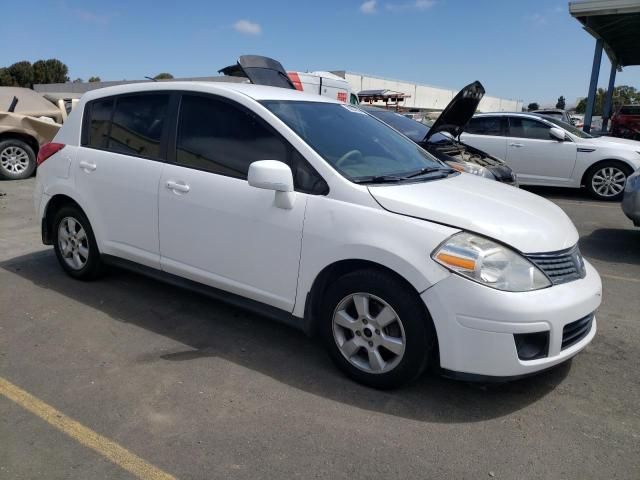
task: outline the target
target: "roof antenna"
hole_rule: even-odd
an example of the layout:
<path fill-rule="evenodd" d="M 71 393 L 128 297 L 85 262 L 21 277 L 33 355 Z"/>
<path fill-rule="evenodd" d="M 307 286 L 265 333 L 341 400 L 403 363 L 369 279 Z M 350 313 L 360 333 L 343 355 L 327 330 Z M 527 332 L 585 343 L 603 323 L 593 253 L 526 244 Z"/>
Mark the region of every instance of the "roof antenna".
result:
<path fill-rule="evenodd" d="M 148 79 L 154 82 L 157 82 L 158 80 L 154 78 L 148 76 L 144 76 L 145 79 Z"/>

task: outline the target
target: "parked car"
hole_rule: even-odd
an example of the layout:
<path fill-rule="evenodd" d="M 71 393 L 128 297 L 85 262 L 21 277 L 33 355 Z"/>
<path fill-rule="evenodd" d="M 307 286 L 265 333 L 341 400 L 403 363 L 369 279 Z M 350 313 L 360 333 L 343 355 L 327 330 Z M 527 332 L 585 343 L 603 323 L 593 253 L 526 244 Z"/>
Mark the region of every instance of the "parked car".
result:
<path fill-rule="evenodd" d="M 639 169 L 627 179 L 623 199 L 621 205 L 623 211 L 628 218 L 633 221 L 634 225 L 640 227 L 640 169 Z"/>
<path fill-rule="evenodd" d="M 463 142 L 503 159 L 516 172 L 520 185 L 541 185 L 574 188 L 579 188 L 584 185 L 594 198 L 602 200 L 619 200 L 622 196 L 627 177 L 640 166 L 640 142 L 609 137 L 594 137 L 566 123 L 551 117 L 528 113 L 500 113 L 477 114 L 468 124 L 461 138 Z"/>
<path fill-rule="evenodd" d="M 624 105 L 618 109 L 611 119 L 611 134 L 616 137 L 625 138 L 636 140 L 640 140 L 640 105 Z"/>
<path fill-rule="evenodd" d="M 594 313 L 602 300 L 599 273 L 579 254 L 577 230 L 561 209 L 537 195 L 454 171 L 389 126 L 353 106 L 329 98 L 288 89 L 230 83 L 166 82 L 130 84 L 91 91 L 84 95 L 51 144 L 41 147 L 34 198 L 45 244 L 52 244 L 62 269 L 78 280 L 97 276 L 103 264 L 115 264 L 194 289 L 320 335 L 333 361 L 352 379 L 379 388 L 395 387 L 416 378 L 430 362 L 435 362 L 450 375 L 510 377 L 534 373 L 568 360 L 591 342 L 597 329 Z"/>
<path fill-rule="evenodd" d="M 551 117 L 560 120 L 571 125 L 575 125 L 575 121 L 571 115 L 566 111 L 562 109 L 540 109 L 538 110 L 534 110 L 529 113 L 533 113 Z"/>
<path fill-rule="evenodd" d="M 51 141 L 60 127 L 59 122 L 62 118 L 62 112 L 53 104 L 35 92 L 29 89 L 16 87 L 0 87 L 0 178 L 13 179 L 23 179 L 32 175 L 36 167 L 36 157 L 41 145 Z"/>
<path fill-rule="evenodd" d="M 384 108 L 362 105 L 363 110 L 388 124 L 406 136 L 454 169 L 517 186 L 517 178 L 513 171 L 500 159 L 457 140 L 474 113 L 484 93 L 484 89 L 479 82 L 475 82 L 462 89 L 446 107 L 431 127 Z"/>

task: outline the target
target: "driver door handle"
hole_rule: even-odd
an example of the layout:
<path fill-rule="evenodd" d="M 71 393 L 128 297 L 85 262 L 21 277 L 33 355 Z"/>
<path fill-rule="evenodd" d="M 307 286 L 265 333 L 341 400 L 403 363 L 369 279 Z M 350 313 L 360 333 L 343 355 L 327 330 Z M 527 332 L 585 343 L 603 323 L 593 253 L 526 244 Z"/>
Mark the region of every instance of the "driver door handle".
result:
<path fill-rule="evenodd" d="M 166 187 L 170 190 L 175 191 L 173 192 L 187 193 L 191 190 L 190 189 L 189 185 L 183 183 L 179 183 L 174 181 L 167 181 L 166 183 Z"/>
<path fill-rule="evenodd" d="M 510 143 L 509 145 L 513 147 L 519 148 L 524 146 L 523 144 L 519 143 Z"/>

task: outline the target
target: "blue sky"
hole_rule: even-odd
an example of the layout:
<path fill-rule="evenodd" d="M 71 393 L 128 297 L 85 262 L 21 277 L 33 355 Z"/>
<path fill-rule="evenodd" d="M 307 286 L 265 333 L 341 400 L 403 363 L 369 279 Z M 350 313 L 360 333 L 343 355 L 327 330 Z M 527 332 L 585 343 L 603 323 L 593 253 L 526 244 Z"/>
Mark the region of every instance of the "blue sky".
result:
<path fill-rule="evenodd" d="M 594 41 L 568 13 L 568 2 L 555 0 L 398 0 L 286 2 L 282 1 L 236 1 L 93 0 L 5 1 L 3 7 L 3 25 L 0 31 L 0 65 L 8 65 L 16 61 L 56 57 L 68 64 L 71 78 L 99 75 L 103 80 L 137 79 L 166 70 L 176 76 L 202 76 L 216 74 L 217 69 L 232 63 L 241 54 L 262 54 L 279 59 L 288 70 L 331 70 L 342 69 L 456 89 L 478 78 L 491 95 L 555 104 L 558 95 L 564 95 L 570 105 L 586 94 L 593 55 Z M 640 67 L 630 67 L 618 75 L 617 84 L 629 84 L 640 89 Z M 601 66 L 600 85 L 606 86 L 610 67 L 605 55 Z"/>

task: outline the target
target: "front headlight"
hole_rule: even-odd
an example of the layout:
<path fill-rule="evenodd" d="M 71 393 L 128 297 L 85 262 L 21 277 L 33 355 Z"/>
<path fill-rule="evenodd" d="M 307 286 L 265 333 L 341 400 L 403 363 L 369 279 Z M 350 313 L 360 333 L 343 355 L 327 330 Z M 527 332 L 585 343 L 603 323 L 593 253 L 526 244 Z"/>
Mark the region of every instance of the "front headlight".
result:
<path fill-rule="evenodd" d="M 495 177 L 489 170 L 482 166 L 468 162 L 459 162 L 451 161 L 446 163 L 457 171 L 469 173 L 490 179 L 495 180 Z"/>
<path fill-rule="evenodd" d="M 518 253 L 490 239 L 474 234 L 466 232 L 462 232 L 452 236 L 436 249 L 432 254 L 432 258 L 437 262 L 456 273 L 481 284 L 501 290 L 513 292 L 521 292 L 535 290 L 550 286 L 551 282 L 535 265 Z"/>

